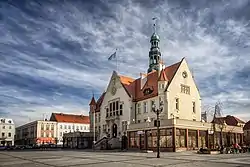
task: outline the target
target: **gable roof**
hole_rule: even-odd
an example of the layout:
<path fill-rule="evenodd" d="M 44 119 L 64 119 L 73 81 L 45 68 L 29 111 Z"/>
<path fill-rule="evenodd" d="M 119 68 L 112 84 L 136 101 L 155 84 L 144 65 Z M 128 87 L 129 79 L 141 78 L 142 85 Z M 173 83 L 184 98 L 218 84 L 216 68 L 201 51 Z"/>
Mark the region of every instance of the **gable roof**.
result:
<path fill-rule="evenodd" d="M 89 116 L 79 115 L 70 114 L 56 113 L 52 113 L 50 120 L 53 121 L 59 122 L 72 123 L 88 124 L 90 123 Z"/>
<path fill-rule="evenodd" d="M 104 97 L 106 93 L 107 92 L 103 92 L 101 96 L 99 98 L 96 103 L 96 111 L 94 112 L 100 112 L 100 108 L 103 101 Z"/>
<path fill-rule="evenodd" d="M 245 122 L 236 117 L 229 115 L 225 116 L 227 117 L 222 117 L 214 118 L 211 123 L 214 123 L 221 124 L 225 122 L 227 125 L 236 126 L 238 125 L 238 123 L 244 124 Z"/>
<path fill-rule="evenodd" d="M 135 79 L 125 76 L 121 76 L 120 74 L 120 80 L 127 93 L 133 98 L 133 101 L 139 101 L 157 96 L 158 94 L 158 82 L 157 82 L 159 78 L 158 76 L 158 72 L 157 71 L 153 71 L 147 74 L 146 73 L 147 80 L 145 84 L 141 90 L 141 78 Z M 169 81 L 169 85 L 170 84 L 176 73 L 181 63 L 184 59 L 184 57 L 181 61 L 167 67 L 163 70 L 162 71 L 160 77 L 162 76 L 166 81 Z M 150 89 L 152 91 L 150 94 L 144 95 L 145 88 L 146 89 Z"/>
<path fill-rule="evenodd" d="M 243 129 L 244 130 L 250 130 L 250 119 L 245 125 Z"/>
<path fill-rule="evenodd" d="M 161 70 L 161 71 L 158 81 L 168 81 L 166 74 L 167 73 L 163 70 L 165 69 Z"/>

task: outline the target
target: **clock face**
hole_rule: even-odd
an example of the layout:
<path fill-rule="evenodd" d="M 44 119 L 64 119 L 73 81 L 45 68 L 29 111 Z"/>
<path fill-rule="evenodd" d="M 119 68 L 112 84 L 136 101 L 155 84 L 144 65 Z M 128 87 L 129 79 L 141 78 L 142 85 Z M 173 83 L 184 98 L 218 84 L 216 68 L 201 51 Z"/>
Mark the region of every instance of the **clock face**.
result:
<path fill-rule="evenodd" d="M 182 74 L 183 77 L 186 78 L 187 78 L 187 72 L 185 70 Z"/>

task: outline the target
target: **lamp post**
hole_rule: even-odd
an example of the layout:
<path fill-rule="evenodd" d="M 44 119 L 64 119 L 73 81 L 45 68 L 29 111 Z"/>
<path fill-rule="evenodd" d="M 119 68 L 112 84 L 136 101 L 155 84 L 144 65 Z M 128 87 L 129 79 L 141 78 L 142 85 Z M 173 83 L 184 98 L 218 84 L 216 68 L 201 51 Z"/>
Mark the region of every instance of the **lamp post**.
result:
<path fill-rule="evenodd" d="M 156 109 L 156 105 L 154 103 L 152 106 L 152 110 L 155 114 L 156 112 L 157 118 L 157 123 L 156 121 L 157 129 L 157 158 L 160 158 L 160 131 L 159 127 L 160 127 L 159 115 L 163 110 L 163 103 L 161 100 L 159 104 L 159 109 Z"/>
<path fill-rule="evenodd" d="M 224 119 L 224 122 L 218 125 L 218 126 L 220 130 L 220 144 L 221 148 L 223 144 L 222 135 L 223 129 L 225 128 L 227 124 L 226 123 Z"/>

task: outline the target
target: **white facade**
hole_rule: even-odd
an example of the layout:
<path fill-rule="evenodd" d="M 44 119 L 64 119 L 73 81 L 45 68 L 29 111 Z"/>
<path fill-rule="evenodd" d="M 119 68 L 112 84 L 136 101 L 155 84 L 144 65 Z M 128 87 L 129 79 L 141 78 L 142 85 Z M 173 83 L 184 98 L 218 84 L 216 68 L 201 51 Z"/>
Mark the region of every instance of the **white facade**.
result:
<path fill-rule="evenodd" d="M 112 137 L 114 135 L 118 138 L 126 132 L 127 128 L 127 124 L 128 124 L 131 116 L 132 102 L 132 100 L 127 93 L 122 85 L 120 81 L 119 76 L 114 72 L 111 78 L 111 80 L 106 92 L 103 100 L 101 105 L 100 112 L 95 113 L 95 132 L 98 134 L 97 139 L 99 139 L 103 137 L 108 135 Z M 115 134 L 114 134 L 113 127 L 111 127 L 115 125 L 117 127 Z"/>
<path fill-rule="evenodd" d="M 65 122 L 58 122 L 57 126 L 58 130 L 57 128 L 58 143 L 56 144 L 61 145 L 63 144 L 63 135 L 64 133 L 75 132 L 89 132 L 90 130 L 90 125 L 88 124 L 73 123 Z"/>
<path fill-rule="evenodd" d="M 100 112 L 95 112 L 95 131 L 99 140 L 101 138 L 109 134 L 112 138 L 112 127 L 115 123 L 117 126 L 117 137 L 119 137 L 125 133 L 127 129 L 127 125 L 132 124 L 138 124 L 147 122 L 148 124 L 156 119 L 156 114 L 152 110 L 152 105 L 155 104 L 157 109 L 161 100 L 163 103 L 163 110 L 160 116 L 163 119 L 170 119 L 174 118 L 194 121 L 201 121 L 201 100 L 200 95 L 195 83 L 192 75 L 188 67 L 186 60 L 182 59 L 171 82 L 167 81 L 159 81 L 155 80 L 154 82 L 157 82 L 158 86 L 158 95 L 147 99 L 135 102 L 132 102 L 132 99 L 126 91 L 124 87 L 121 83 L 120 79 L 116 72 L 113 73 L 102 103 L 101 104 Z M 122 115 L 119 114 L 110 116 L 110 103 L 114 102 L 118 100 L 118 106 L 122 105 Z M 145 83 L 143 78 L 141 78 L 141 85 L 138 85 L 136 88 L 143 89 Z M 144 128 L 147 128 L 147 123 Z M 158 78 L 160 75 L 160 71 L 158 75 Z"/>
<path fill-rule="evenodd" d="M 5 145 L 14 145 L 15 129 L 15 125 L 12 119 L 4 118 L 0 118 L 0 146 Z"/>

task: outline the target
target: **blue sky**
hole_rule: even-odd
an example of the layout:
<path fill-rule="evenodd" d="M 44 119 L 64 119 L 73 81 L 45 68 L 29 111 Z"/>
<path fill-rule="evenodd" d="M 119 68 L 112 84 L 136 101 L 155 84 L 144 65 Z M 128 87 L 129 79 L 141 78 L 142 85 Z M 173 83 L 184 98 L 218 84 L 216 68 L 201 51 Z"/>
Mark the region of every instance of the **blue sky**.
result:
<path fill-rule="evenodd" d="M 150 1 L 115 0 L 67 1 L 54 0 L 26 1 L 21 0 L 17 1 L 0 1 L 0 117 L 12 117 L 18 125 L 36 119 L 42 119 L 44 115 L 50 116 L 51 112 L 60 112 L 80 114 L 88 114 L 88 104 L 93 92 L 98 96 L 105 90 L 112 72 L 116 68 L 115 63 L 107 60 L 108 56 L 118 48 L 119 64 L 119 73 L 137 78 L 140 72 L 147 72 L 148 63 L 149 39 L 152 33 L 152 17 L 158 17 L 158 26 L 157 31 L 161 38 L 161 49 L 166 66 L 179 61 L 185 56 L 193 72 L 202 97 L 203 108 L 213 105 L 219 100 L 223 103 L 223 115 L 232 114 L 244 120 L 250 119 L 250 81 L 249 77 L 250 69 L 250 3 L 246 0 L 216 1 L 199 0 L 187 1 L 183 0 L 161 1 L 154 0 Z"/>

